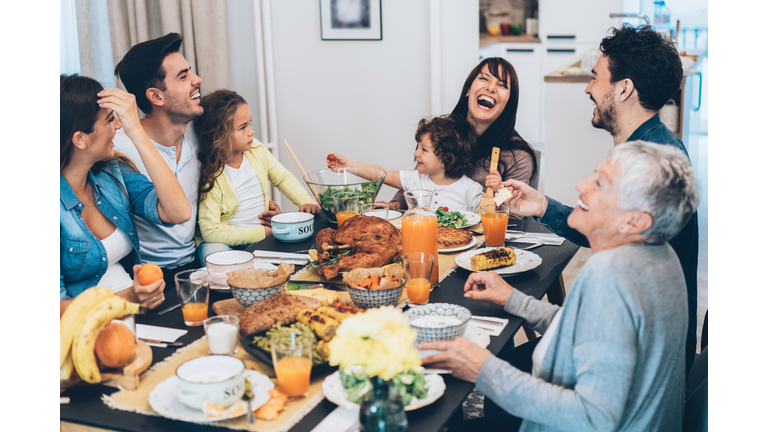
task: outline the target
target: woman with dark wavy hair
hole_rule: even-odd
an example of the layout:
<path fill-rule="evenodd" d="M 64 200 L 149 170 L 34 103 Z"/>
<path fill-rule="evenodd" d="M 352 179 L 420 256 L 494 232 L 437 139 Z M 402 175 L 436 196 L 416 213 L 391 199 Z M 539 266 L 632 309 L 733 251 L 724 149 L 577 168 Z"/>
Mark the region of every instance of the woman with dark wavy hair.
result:
<path fill-rule="evenodd" d="M 463 86 L 461 96 L 452 113 L 468 122 L 476 136 L 476 143 L 473 147 L 472 164 L 466 175 L 473 180 L 487 187 L 500 188 L 502 181 L 512 179 L 528 183 L 535 175 L 538 169 L 533 149 L 515 130 L 516 115 L 518 107 L 519 88 L 517 76 L 513 66 L 507 61 L 498 57 L 484 59 L 470 72 Z M 501 151 L 497 170 L 490 172 L 491 153 L 493 147 L 499 147 Z M 399 191 L 388 205 L 394 209 L 405 207 L 402 191 Z"/>
<path fill-rule="evenodd" d="M 162 279 L 146 286 L 140 284 L 136 276 L 141 267 L 140 249 L 133 217 L 138 214 L 158 224 L 183 223 L 191 217 L 191 207 L 179 183 L 152 143 L 141 126 L 134 96 L 119 89 L 105 89 L 96 81 L 91 78 L 76 75 L 60 75 L 60 301 L 73 298 L 89 287 L 100 285 L 110 287 L 118 295 L 152 309 L 163 303 L 165 283 Z M 132 140 L 152 180 L 137 172 L 131 159 L 114 151 L 113 139 L 116 131 L 122 127 Z M 133 278 L 129 275 L 124 266 L 133 265 Z"/>

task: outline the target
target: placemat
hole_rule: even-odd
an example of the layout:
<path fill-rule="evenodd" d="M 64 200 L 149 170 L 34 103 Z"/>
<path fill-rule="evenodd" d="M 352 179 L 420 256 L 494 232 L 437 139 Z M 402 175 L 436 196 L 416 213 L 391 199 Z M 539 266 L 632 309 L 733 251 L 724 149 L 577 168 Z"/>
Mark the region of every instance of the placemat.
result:
<path fill-rule="evenodd" d="M 138 389 L 133 391 L 121 390 L 111 395 L 102 395 L 102 399 L 107 406 L 114 409 L 134 412 L 146 415 L 159 416 L 151 407 L 148 401 L 150 392 L 160 383 L 175 375 L 176 368 L 185 361 L 202 356 L 208 355 L 208 345 L 207 340 L 205 336 L 185 347 L 178 350 L 172 355 L 155 365 L 141 377 L 141 383 Z M 314 377 L 311 382 L 308 396 L 300 401 L 288 402 L 284 410 L 277 419 L 271 421 L 257 420 L 253 427 L 249 428 L 246 415 L 234 419 L 202 423 L 238 430 L 247 430 L 263 432 L 286 432 L 297 423 L 324 399 L 321 385 L 327 374 Z M 241 348 L 236 357 L 246 361 L 247 368 L 263 373 L 271 378 L 276 385 L 274 370 L 269 366 L 259 361 Z"/>

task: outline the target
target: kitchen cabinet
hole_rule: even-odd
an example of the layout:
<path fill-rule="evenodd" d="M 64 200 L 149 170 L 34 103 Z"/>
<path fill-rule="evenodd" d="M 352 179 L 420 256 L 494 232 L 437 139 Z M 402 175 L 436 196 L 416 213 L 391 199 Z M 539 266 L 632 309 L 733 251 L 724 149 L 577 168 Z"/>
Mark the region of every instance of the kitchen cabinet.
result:
<path fill-rule="evenodd" d="M 541 102 L 542 94 L 542 69 L 541 54 L 542 48 L 541 44 L 531 43 L 519 43 L 515 44 L 500 44 L 500 56 L 510 62 L 514 68 L 518 78 L 519 96 L 516 123 L 516 129 L 523 138 L 535 147 L 539 147 L 542 142 L 541 129 L 541 122 L 543 106 Z"/>
<path fill-rule="evenodd" d="M 565 0 L 543 0 L 538 3 L 539 11 L 539 36 L 543 43 L 561 45 L 566 44 L 599 43 L 606 35 L 609 28 L 619 26 L 622 22 L 620 18 L 609 18 L 610 12 L 623 12 L 623 0 L 585 0 L 581 1 Z"/>

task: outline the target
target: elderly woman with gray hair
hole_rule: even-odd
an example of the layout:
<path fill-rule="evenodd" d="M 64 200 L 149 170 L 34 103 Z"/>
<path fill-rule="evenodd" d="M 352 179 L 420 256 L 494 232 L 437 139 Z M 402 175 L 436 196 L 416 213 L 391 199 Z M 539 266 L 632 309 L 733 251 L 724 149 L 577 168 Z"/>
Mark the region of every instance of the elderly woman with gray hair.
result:
<path fill-rule="evenodd" d="M 685 389 L 685 359 L 686 315 L 686 285 L 679 261 L 667 241 L 681 229 L 696 209 L 698 200 L 693 168 L 683 152 L 671 146 L 635 141 L 616 146 L 598 167 L 594 175 L 577 183 L 578 203 L 567 223 L 587 237 L 594 253 L 578 274 L 562 307 L 543 302 L 517 291 L 494 272 L 472 273 L 465 284 L 465 296 L 472 299 L 490 301 L 502 306 L 506 312 L 522 317 L 542 335 L 533 351 L 530 374 L 492 355 L 489 351 L 461 338 L 448 342 L 423 343 L 419 348 L 445 351 L 422 360 L 425 366 L 451 369 L 455 377 L 476 383 L 477 389 L 512 416 L 481 419 L 482 426 L 496 426 L 508 431 L 516 418 L 522 418 L 521 431 L 640 431 L 681 430 Z M 463 427 L 477 428 L 468 420 Z"/>

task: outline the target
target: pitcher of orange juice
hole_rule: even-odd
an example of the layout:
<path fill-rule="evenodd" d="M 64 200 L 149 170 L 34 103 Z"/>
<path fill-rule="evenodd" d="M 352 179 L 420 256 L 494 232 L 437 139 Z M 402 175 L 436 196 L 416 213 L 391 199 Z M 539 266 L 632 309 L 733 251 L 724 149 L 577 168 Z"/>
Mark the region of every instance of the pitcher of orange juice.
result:
<path fill-rule="evenodd" d="M 404 193 L 409 210 L 403 215 L 402 222 L 403 255 L 413 252 L 421 252 L 432 255 L 434 259 L 431 281 L 431 286 L 436 287 L 439 282 L 439 273 L 437 245 L 437 217 L 429 208 L 434 195 L 434 191 L 426 190 L 411 190 Z"/>

